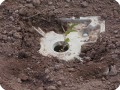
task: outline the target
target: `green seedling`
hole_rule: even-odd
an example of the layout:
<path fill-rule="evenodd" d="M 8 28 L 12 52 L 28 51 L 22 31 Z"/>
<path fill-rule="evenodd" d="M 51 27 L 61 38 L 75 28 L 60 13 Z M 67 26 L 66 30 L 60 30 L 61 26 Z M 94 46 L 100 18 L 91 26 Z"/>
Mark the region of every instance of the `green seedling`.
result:
<path fill-rule="evenodd" d="M 79 24 L 75 24 L 71 23 L 67 25 L 69 26 L 68 27 L 66 33 L 65 31 L 65 35 L 66 37 L 69 33 L 73 32 L 76 32 L 76 30 L 74 30 L 74 27 Z"/>
<path fill-rule="evenodd" d="M 66 36 L 72 32 L 76 32 L 78 31 L 74 30 L 74 27 L 79 24 L 75 24 L 72 23 L 68 24 L 68 27 L 66 31 L 65 32 L 65 37 L 64 41 L 67 43 L 71 40 L 68 38 L 66 38 Z"/>
<path fill-rule="evenodd" d="M 66 43 L 70 42 L 70 39 L 68 38 L 66 38 L 68 34 L 70 34 L 72 32 L 76 32 L 78 31 L 74 30 L 74 27 L 79 24 L 75 24 L 71 23 L 69 24 L 68 25 L 67 30 L 66 30 L 64 34 L 65 34 L 64 42 L 66 42 L 62 45 L 62 49 L 61 47 L 60 52 L 63 52 L 64 51 L 66 46 L 69 48 L 69 45 Z"/>
<path fill-rule="evenodd" d="M 69 38 L 65 38 L 64 42 L 68 43 L 70 40 Z"/>

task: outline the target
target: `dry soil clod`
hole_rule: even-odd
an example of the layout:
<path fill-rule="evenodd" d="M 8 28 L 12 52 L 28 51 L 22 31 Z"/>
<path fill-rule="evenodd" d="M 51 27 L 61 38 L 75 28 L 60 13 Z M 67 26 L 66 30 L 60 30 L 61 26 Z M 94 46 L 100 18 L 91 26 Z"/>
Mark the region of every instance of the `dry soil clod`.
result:
<path fill-rule="evenodd" d="M 39 0 L 31 0 L 33 1 L 33 5 L 38 6 L 40 5 L 41 1 Z"/>
<path fill-rule="evenodd" d="M 81 3 L 81 6 L 84 8 L 88 7 L 88 2 L 85 1 Z"/>

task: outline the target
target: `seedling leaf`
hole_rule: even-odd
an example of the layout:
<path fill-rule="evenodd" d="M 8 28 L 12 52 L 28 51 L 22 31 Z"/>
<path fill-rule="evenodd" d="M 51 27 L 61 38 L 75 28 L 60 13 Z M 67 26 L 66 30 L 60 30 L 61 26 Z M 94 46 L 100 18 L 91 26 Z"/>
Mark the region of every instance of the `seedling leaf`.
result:
<path fill-rule="evenodd" d="M 68 23 L 68 28 L 66 32 L 65 31 L 65 36 L 66 36 L 71 32 L 76 32 L 76 30 L 72 29 L 77 25 L 79 24 L 75 24 L 71 23 L 69 25 Z"/>
<path fill-rule="evenodd" d="M 69 24 L 68 30 L 71 29 L 72 29 L 77 25 L 79 24 L 75 24 L 71 23 L 73 24 Z"/>
<path fill-rule="evenodd" d="M 70 33 L 72 32 L 76 32 L 76 30 L 70 29 L 65 32 L 65 36 L 66 36 Z"/>
<path fill-rule="evenodd" d="M 71 40 L 68 38 L 66 38 L 65 41 L 67 43 Z"/>

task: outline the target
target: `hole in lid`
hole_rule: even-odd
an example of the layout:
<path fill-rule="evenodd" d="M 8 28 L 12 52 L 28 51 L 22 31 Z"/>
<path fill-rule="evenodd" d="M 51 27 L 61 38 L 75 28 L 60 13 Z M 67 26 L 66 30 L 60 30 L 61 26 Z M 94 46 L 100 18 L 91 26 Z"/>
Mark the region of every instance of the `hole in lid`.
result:
<path fill-rule="evenodd" d="M 68 50 L 69 48 L 69 44 L 63 41 L 58 41 L 60 42 L 56 42 L 54 45 L 54 51 L 59 52 L 64 52 Z"/>

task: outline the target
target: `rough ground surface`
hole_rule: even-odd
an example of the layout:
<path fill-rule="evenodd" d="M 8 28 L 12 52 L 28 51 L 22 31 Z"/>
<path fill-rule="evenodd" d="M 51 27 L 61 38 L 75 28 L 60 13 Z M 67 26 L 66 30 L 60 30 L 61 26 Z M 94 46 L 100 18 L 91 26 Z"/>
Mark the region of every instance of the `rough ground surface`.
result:
<path fill-rule="evenodd" d="M 115 90 L 119 86 L 120 82 L 120 7 L 118 3 L 114 0 L 6 0 L 0 7 L 0 84 L 7 90 Z M 96 43 L 89 45 L 84 45 L 83 47 L 82 54 L 79 56 L 83 57 L 85 62 L 83 63 L 77 60 L 74 60 L 67 62 L 53 58 L 44 57 L 37 52 L 40 48 L 39 41 L 40 35 L 32 29 L 32 26 L 40 27 L 46 32 L 53 30 L 58 33 L 62 33 L 62 29 L 60 23 L 57 19 L 60 17 L 71 17 L 73 16 L 77 17 L 84 16 L 101 16 L 106 22 L 106 32 L 102 34 Z"/>

